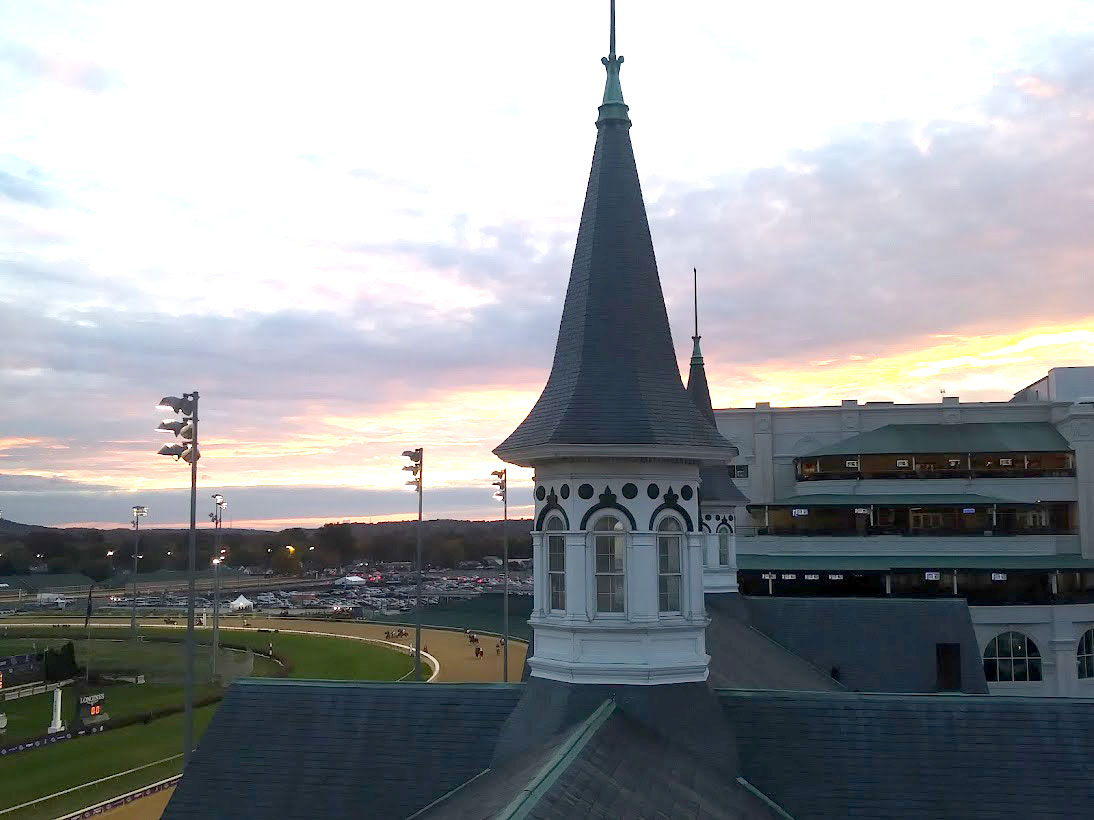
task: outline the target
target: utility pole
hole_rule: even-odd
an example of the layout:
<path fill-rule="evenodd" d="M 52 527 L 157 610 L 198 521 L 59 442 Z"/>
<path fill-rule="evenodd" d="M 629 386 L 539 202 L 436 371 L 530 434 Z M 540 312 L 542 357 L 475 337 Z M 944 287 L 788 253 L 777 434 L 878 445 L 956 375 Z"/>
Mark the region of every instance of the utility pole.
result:
<path fill-rule="evenodd" d="M 135 643 L 138 639 L 137 616 L 137 605 L 138 587 L 137 583 L 139 550 L 139 519 L 147 514 L 147 506 L 132 506 L 132 522 L 135 534 L 133 554 L 131 618 L 131 637 Z"/>

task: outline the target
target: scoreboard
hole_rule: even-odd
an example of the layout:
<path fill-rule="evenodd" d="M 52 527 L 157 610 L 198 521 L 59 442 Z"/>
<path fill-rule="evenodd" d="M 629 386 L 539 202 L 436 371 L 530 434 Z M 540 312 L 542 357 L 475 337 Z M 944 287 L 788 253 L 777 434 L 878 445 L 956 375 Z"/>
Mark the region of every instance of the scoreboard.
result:
<path fill-rule="evenodd" d="M 81 694 L 78 701 L 78 719 L 84 725 L 94 725 L 110 719 L 105 707 L 106 696 L 104 692 Z"/>

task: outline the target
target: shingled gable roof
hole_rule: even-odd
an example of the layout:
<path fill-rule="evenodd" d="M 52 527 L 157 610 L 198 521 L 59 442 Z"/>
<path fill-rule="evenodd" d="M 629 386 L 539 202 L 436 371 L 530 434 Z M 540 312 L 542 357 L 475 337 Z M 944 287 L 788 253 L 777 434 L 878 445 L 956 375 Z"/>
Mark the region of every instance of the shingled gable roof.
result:
<path fill-rule="evenodd" d="M 519 685 L 379 683 L 245 679 L 234 683 L 217 711 L 163 815 L 168 820 L 176 818 L 283 818 L 406 818 L 488 768 L 501 728 L 524 691 Z"/>
<path fill-rule="evenodd" d="M 621 58 L 612 53 L 604 61 L 608 74 L 589 180 L 551 373 L 543 392 L 527 417 L 494 452 L 501 458 L 520 464 L 531 448 L 588 445 L 669 446 L 733 454 L 733 449 L 689 398 L 680 379 L 629 132 L 631 124 L 618 82 Z"/>

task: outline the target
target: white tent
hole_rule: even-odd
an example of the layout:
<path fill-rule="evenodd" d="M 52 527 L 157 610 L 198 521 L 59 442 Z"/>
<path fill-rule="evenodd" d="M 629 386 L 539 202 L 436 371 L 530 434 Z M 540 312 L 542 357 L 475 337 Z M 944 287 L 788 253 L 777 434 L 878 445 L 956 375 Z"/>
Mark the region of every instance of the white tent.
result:
<path fill-rule="evenodd" d="M 346 586 L 366 584 L 367 582 L 363 577 L 355 575 L 348 575 L 335 581 L 335 585 L 340 586 Z"/>
<path fill-rule="evenodd" d="M 240 596 L 229 604 L 230 611 L 236 611 L 253 608 L 253 603 L 241 594 Z"/>

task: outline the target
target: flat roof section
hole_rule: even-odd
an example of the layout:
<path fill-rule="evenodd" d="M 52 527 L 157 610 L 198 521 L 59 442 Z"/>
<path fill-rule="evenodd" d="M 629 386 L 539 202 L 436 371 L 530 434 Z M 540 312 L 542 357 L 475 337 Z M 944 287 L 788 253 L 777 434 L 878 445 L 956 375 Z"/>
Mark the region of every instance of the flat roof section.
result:
<path fill-rule="evenodd" d="M 831 494 L 819 493 L 792 496 L 777 500 L 768 504 L 760 503 L 747 504 L 748 509 L 760 509 L 764 507 L 793 507 L 797 508 L 824 507 L 903 506 L 930 507 L 935 506 L 982 506 L 1003 504 L 1008 505 L 1031 505 L 1037 502 L 1023 502 L 969 493 L 959 494 L 933 494 L 911 493 L 875 494 Z"/>
<path fill-rule="evenodd" d="M 944 453 L 1049 452 L 1071 451 L 1070 445 L 1054 426 L 1046 422 L 999 422 L 993 423 L 945 424 L 890 424 L 816 449 L 803 457 L 839 455 Z"/>
<path fill-rule="evenodd" d="M 979 556 L 957 555 L 934 556 L 926 555 L 897 556 L 859 555 L 830 555 L 744 554 L 737 555 L 738 569 L 744 571 L 848 571 L 883 572 L 894 570 L 939 570 L 1004 571 L 1094 570 L 1094 560 L 1084 558 L 1078 554 L 1038 555 L 989 555 Z"/>

